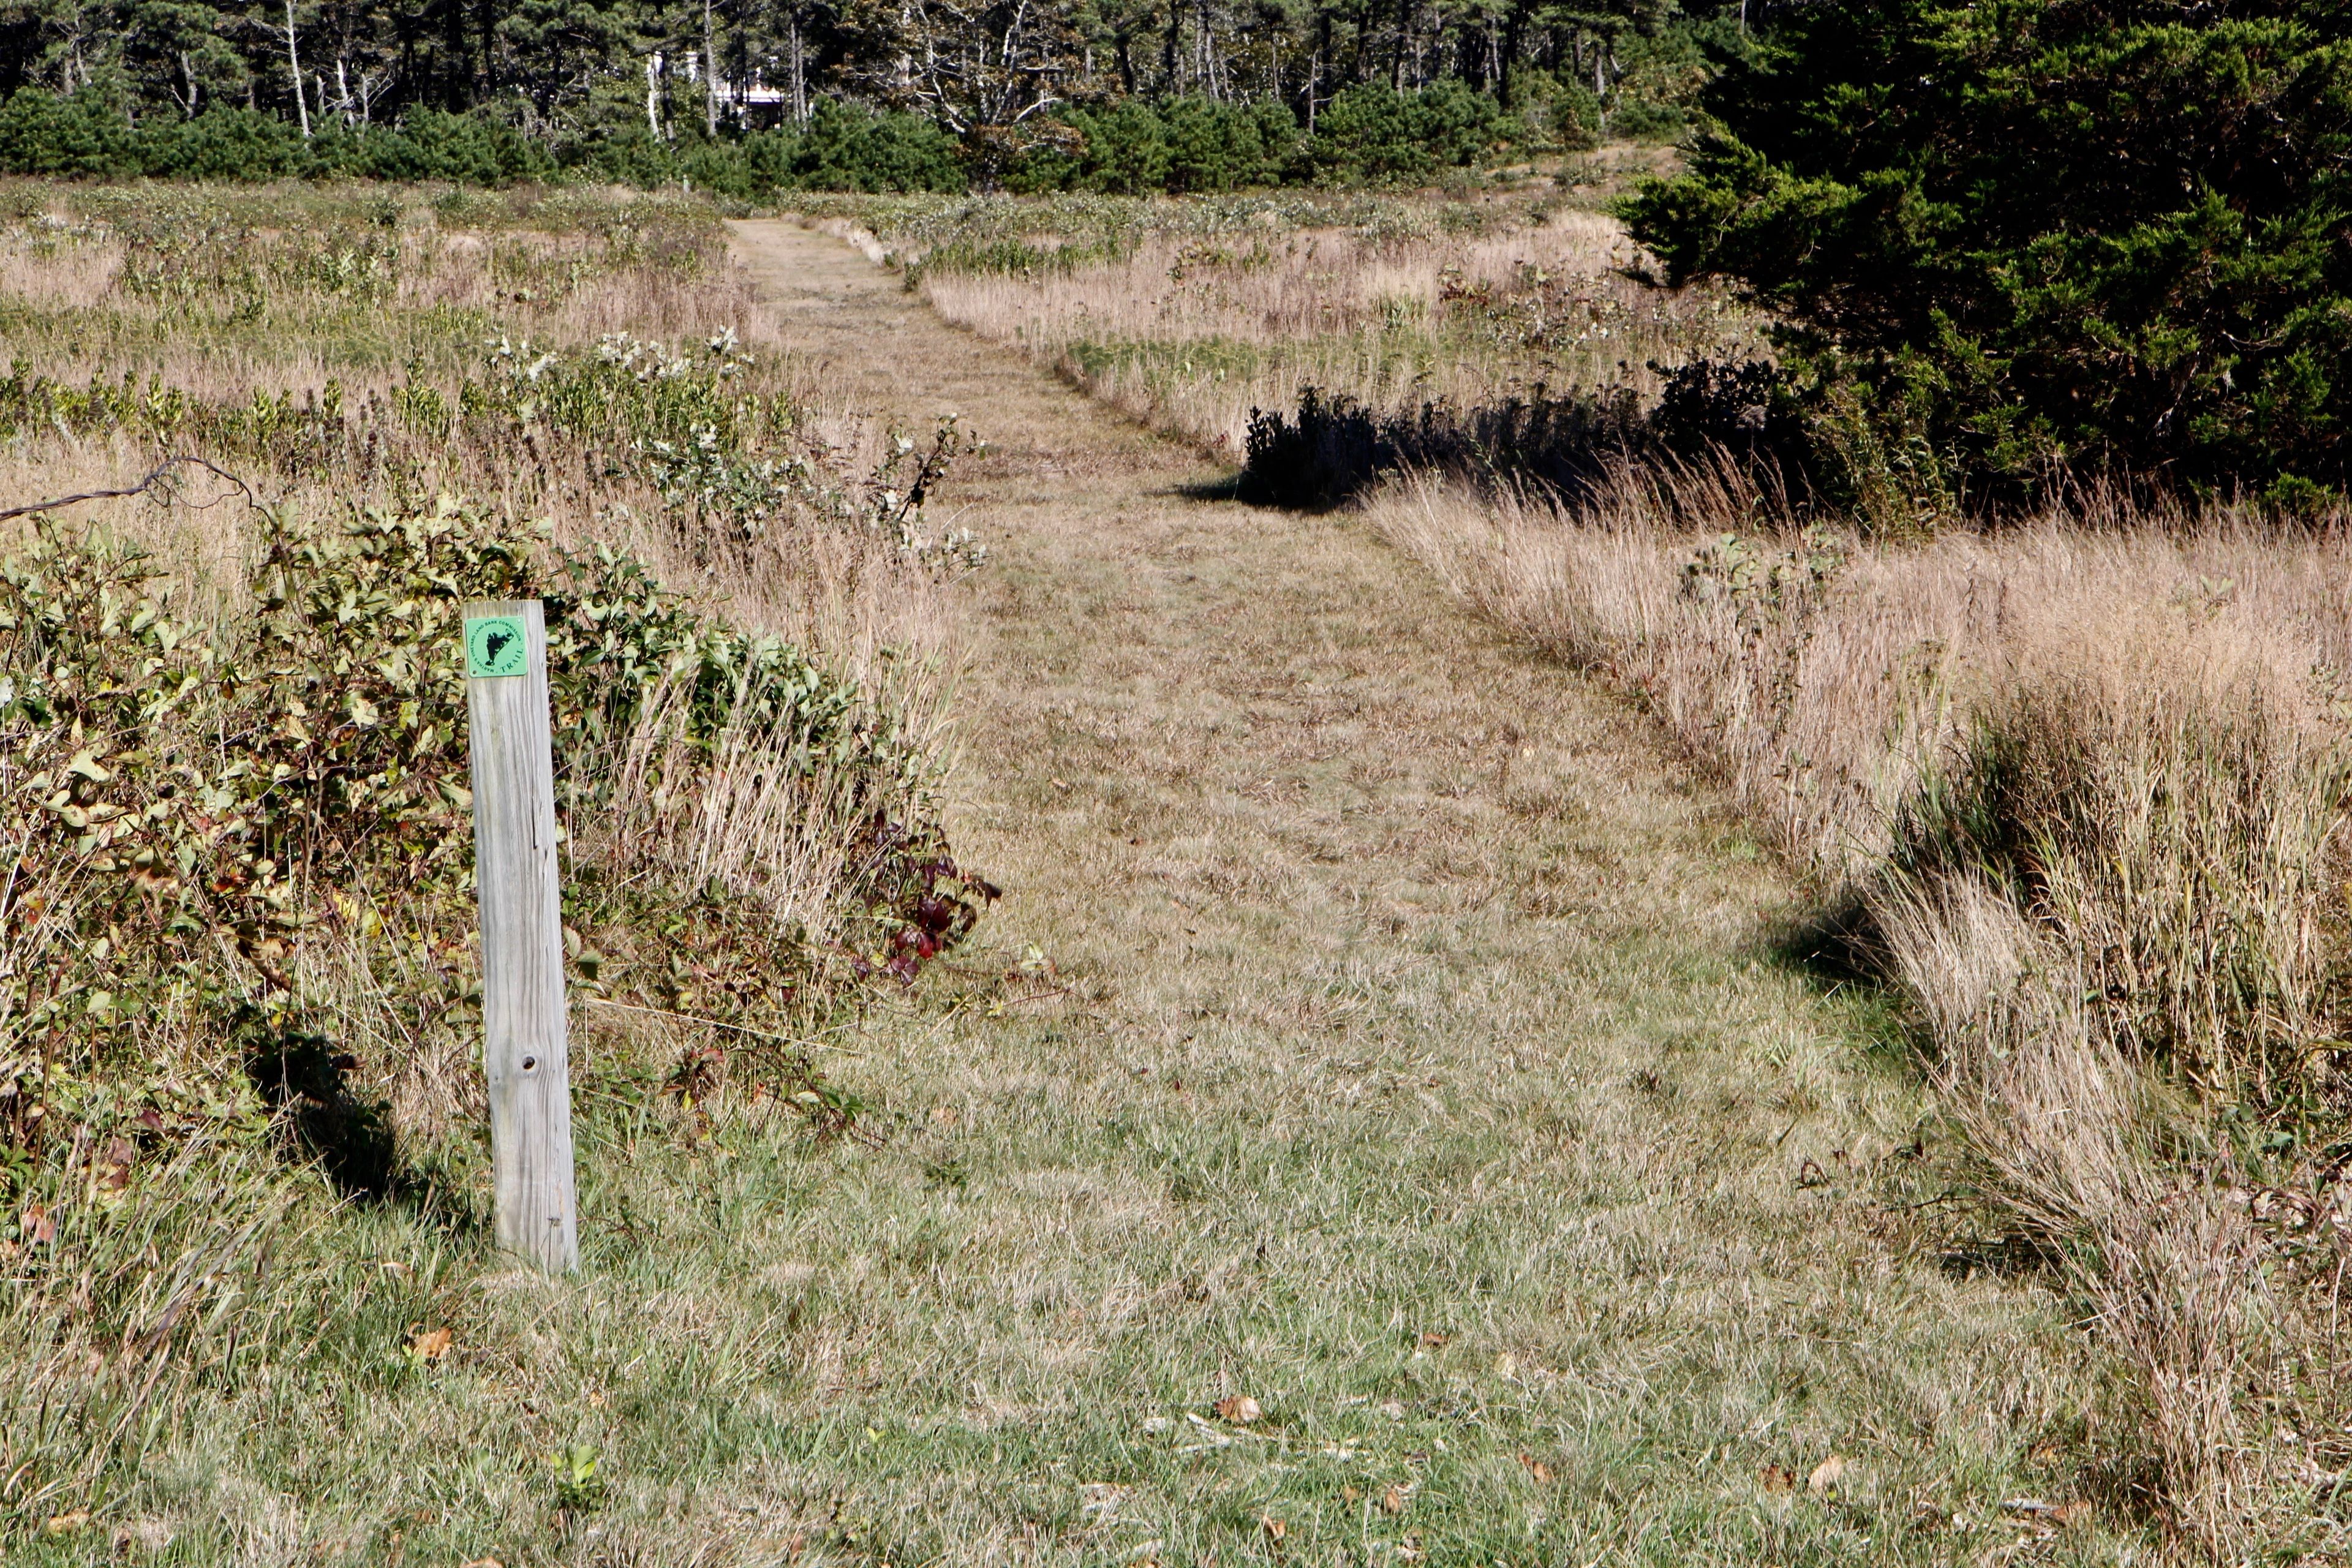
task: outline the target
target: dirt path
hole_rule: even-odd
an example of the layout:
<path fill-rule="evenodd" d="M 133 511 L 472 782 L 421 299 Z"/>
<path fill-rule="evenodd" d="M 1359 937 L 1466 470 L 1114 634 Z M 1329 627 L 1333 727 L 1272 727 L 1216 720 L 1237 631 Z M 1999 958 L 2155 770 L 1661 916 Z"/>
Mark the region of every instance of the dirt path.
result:
<path fill-rule="evenodd" d="M 888 1154 L 834 1168 L 822 1215 L 790 1241 L 809 1289 L 801 1485 L 833 1487 L 886 1560 L 1701 1562 L 1950 1560 L 1955 1510 L 1983 1520 L 2051 1410 L 2050 1325 L 2012 1292 L 1939 1267 L 1929 1238 L 1875 1202 L 1899 1176 L 1854 1174 L 1909 1139 L 1919 1110 L 1903 1070 L 1869 1065 L 1868 1017 L 1767 956 L 1790 891 L 1708 795 L 1684 785 L 1637 716 L 1470 620 L 1359 525 L 1187 498 L 1212 472 L 993 347 L 948 327 L 846 246 L 785 222 L 737 225 L 738 247 L 795 344 L 828 363 L 843 398 L 918 426 L 952 411 L 992 446 L 945 497 L 994 552 L 970 592 L 978 630 L 957 849 L 1009 889 L 987 928 L 992 963 L 1036 944 L 1069 991 L 1038 1003 L 986 999 L 887 1027 L 845 1077 L 908 1120 Z M 1767 1466 L 1807 1476 L 1834 1453 L 1846 1471 L 1819 1494 L 1770 1485 Z M 1255 1399 L 1264 1417 L 1240 1426 L 1211 1409 L 1233 1394 Z"/>

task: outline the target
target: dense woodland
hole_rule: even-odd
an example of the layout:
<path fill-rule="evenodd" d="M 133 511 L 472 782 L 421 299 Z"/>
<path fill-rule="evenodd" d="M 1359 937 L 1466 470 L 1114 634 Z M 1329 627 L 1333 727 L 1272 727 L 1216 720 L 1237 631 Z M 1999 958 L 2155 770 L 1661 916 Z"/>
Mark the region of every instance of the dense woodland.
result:
<path fill-rule="evenodd" d="M 1392 140 L 1422 143 L 1467 122 L 1439 156 L 1459 163 L 1509 145 L 1585 145 L 1606 127 L 1625 134 L 1673 134 L 1716 59 L 1738 52 L 1751 18 L 1738 0 L 1001 0 L 976 5 L 940 0 L 277 0 L 237 5 L 191 0 L 30 0 L 0 12 L 0 94 L 39 93 L 17 119 L 67 100 L 103 142 L 98 117 L 153 136 L 174 124 L 205 123 L 214 142 L 349 141 L 395 129 L 446 143 L 457 134 L 447 115 L 525 142 L 561 165 L 597 164 L 625 176 L 648 156 L 768 131 L 797 132 L 848 104 L 908 140 L 904 113 L 954 142 L 984 182 L 1031 155 L 1071 152 L 1088 140 L 1087 120 L 1121 104 L 1184 105 L 1216 142 L 1288 143 L 1370 118 L 1395 121 Z M 1210 183 L 1244 184 L 1329 171 L 1286 155 L 1270 166 L 1244 166 Z M 911 169 L 862 184 L 940 184 L 919 155 Z M 1437 89 L 1444 126 L 1412 121 L 1425 89 Z M 127 165 L 80 168 L 51 156 L 49 172 L 119 173 Z"/>

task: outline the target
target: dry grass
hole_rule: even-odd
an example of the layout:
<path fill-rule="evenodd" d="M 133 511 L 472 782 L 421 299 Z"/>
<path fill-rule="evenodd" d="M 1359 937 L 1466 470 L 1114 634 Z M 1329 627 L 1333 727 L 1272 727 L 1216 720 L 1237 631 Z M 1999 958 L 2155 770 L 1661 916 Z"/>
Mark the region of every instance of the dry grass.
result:
<path fill-rule="evenodd" d="M 2177 1528 L 2187 1542 L 2225 1557 L 2290 1532 L 2313 1479 L 2344 1460 L 2331 1445 L 2282 1446 L 2278 1431 L 2331 1427 L 2332 1308 L 2337 1241 L 2308 1220 L 2335 1202 L 2324 1152 L 2336 1121 L 2344 813 L 2352 764 L 2336 685 L 2352 648 L 2351 549 L 2336 529 L 2285 533 L 2248 521 L 2092 515 L 1887 547 L 1829 530 L 1796 533 L 1734 475 L 1626 478 L 1593 515 L 1572 517 L 1520 498 L 1488 502 L 1428 482 L 1397 489 L 1374 506 L 1374 522 L 1492 616 L 1631 689 L 1810 874 L 1822 898 L 1866 909 L 1881 961 L 1920 1006 L 1935 1079 L 2001 1205 L 2050 1248 L 2137 1386 Z M 2317 1313 L 2273 1295 L 2315 1284 L 2329 1307 Z M 2265 1203 L 2294 1209 L 2293 1237 L 2261 1223 Z"/>
<path fill-rule="evenodd" d="M 1188 205 L 1188 221 L 1092 204 L 1035 204 L 891 221 L 891 209 L 827 220 L 878 260 L 907 266 L 922 296 L 950 321 L 1023 351 L 1128 416 L 1222 457 L 1239 457 L 1253 410 L 1289 408 L 1305 384 L 1386 411 L 1440 402 L 1467 407 L 1535 391 L 1618 385 L 1654 394 L 1658 374 L 1702 353 L 1737 353 L 1758 346 L 1755 320 L 1716 291 L 1646 289 L 1622 274 L 1640 256 L 1612 217 L 1549 199 L 1475 205 L 1394 202 L 1355 212 L 1282 203 Z"/>
<path fill-rule="evenodd" d="M 782 529 L 754 550 L 718 551 L 642 477 L 601 461 L 593 440 L 531 447 L 520 463 L 504 444 L 443 438 L 393 412 L 402 388 L 431 387 L 448 404 L 504 343 L 522 361 L 547 348 L 585 348 L 612 334 L 685 351 L 722 333 L 742 347 L 750 394 L 778 407 L 820 468 L 845 493 L 876 467 L 893 433 L 828 396 L 805 361 L 782 351 L 741 269 L 730 266 L 709 210 L 673 199 L 569 191 L 551 196 L 353 191 L 67 190 L 19 182 L 0 195 L 25 216 L 0 235 L 0 321 L 17 363 L 68 386 L 123 379 L 226 409 L 264 398 L 310 407 L 329 390 L 379 426 L 365 474 L 295 465 L 275 473 L 236 463 L 264 500 L 320 515 L 346 506 L 424 503 L 445 492 L 482 499 L 516 516 L 543 520 L 560 542 L 604 542 L 644 554 L 664 579 L 751 629 L 782 636 L 868 674 L 884 647 L 952 664 L 951 634 L 927 572 L 904 570 L 893 541 L 834 529 Z M 122 484 L 145 470 L 158 445 L 151 431 L 125 428 L 86 434 L 30 430 L 0 447 L 0 494 L 13 502 Z M 75 514 L 151 547 L 215 592 L 233 592 L 245 511 L 240 504 L 162 508 L 138 501 L 89 505 Z M 211 501 L 224 492 L 207 483 L 190 500 Z"/>
<path fill-rule="evenodd" d="M 810 1142 L 797 1114 L 739 1084 L 688 1107 L 584 1005 L 575 1102 L 586 1269 L 557 1282 L 507 1268 L 475 1225 L 478 1158 L 459 1135 L 409 1199 L 339 1207 L 305 1175 L 272 1169 L 226 1193 L 155 1164 L 61 1234 L 140 1294 L 77 1300 L 79 1272 L 7 1283 L 16 1331 L 49 1349 L 1 1439 L 12 1563 L 620 1564 L 1627 1563 L 2114 1563 L 2151 1534 L 2122 1491 L 2070 1526 L 2002 1509 L 2003 1499 L 2088 1496 L 2122 1431 L 2054 1312 L 1997 1270 L 1945 1257 L 1920 1215 L 1938 1166 L 1916 1081 L 1879 1054 L 1880 1012 L 1775 960 L 1767 937 L 1791 909 L 1788 879 L 1712 793 L 1686 787 L 1639 721 L 1460 614 L 1360 528 L 1186 499 L 1200 465 L 929 317 L 847 252 L 782 228 L 746 233 L 745 255 L 838 396 L 912 426 L 956 407 L 992 442 L 953 489 L 1003 548 L 954 595 L 973 629 L 957 848 L 1007 886 L 976 950 L 825 1039 L 880 1144 Z M 274 1241 L 206 1225 L 264 1179 L 287 1183 Z M 207 1282 L 168 1337 L 149 1334 L 186 1279 Z M 120 1432 L 94 1489 L 72 1459 Z"/>

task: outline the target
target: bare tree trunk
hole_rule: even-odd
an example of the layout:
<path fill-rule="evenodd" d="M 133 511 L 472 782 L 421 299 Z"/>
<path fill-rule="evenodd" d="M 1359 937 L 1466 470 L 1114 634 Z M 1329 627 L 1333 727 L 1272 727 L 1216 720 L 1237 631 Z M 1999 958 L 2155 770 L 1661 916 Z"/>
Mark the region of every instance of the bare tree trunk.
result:
<path fill-rule="evenodd" d="M 306 141 L 311 134 L 307 96 L 301 77 L 297 47 L 296 21 L 293 0 L 285 0 L 286 32 L 289 73 L 298 109 L 298 115 L 301 134 Z"/>
<path fill-rule="evenodd" d="M 658 78 L 662 58 L 658 50 L 648 57 L 646 66 L 646 109 L 650 132 L 657 141 L 662 134 L 658 113 Z"/>

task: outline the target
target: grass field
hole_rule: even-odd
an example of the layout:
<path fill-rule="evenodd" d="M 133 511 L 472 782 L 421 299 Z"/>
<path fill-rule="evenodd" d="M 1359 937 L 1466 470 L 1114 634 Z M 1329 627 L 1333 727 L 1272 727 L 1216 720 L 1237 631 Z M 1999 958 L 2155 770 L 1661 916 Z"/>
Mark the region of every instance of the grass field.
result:
<path fill-rule="evenodd" d="M 740 727 L 679 754 L 676 805 L 623 769 L 572 819 L 575 882 L 652 892 L 600 905 L 572 976 L 583 1268 L 548 1281 L 488 1247 L 478 1081 L 465 1047 L 466 888 L 436 859 L 410 881 L 300 882 L 311 921 L 223 937 L 211 984 L 237 980 L 348 1055 L 343 1100 L 383 1115 L 394 1170 L 373 1196 L 341 1191 L 192 1000 L 37 1015 L 26 923 L 10 924 L 11 1215 L 0 1500 L 10 1561 L 399 1564 L 2128 1563 L 2205 1549 L 2120 1337 L 2084 1329 L 2084 1293 L 1993 1188 L 1964 1099 L 1935 1091 L 1900 997 L 1831 967 L 1815 867 L 1751 778 L 1657 715 L 1706 692 L 1637 679 L 1633 631 L 1575 644 L 1527 599 L 1483 509 L 1442 491 L 1317 518 L 1218 500 L 1227 468 L 1150 432 L 940 317 L 850 246 L 792 223 L 719 224 L 691 205 L 365 192 L 121 193 L 17 186 L 5 293 L 10 351 L 52 384 L 0 452 L 5 504 L 136 477 L 165 435 L 90 387 L 182 388 L 191 410 L 167 427 L 301 516 L 427 506 L 444 490 L 549 521 L 553 542 L 630 546 L 702 616 L 791 639 L 873 724 L 851 754 L 1003 897 L 909 985 L 874 973 L 911 921 L 873 923 L 831 788 L 738 789 L 779 769 Z M 277 592 L 245 570 L 252 542 L 195 490 L 83 514 L 168 549 L 170 604 L 232 642 Z M 1453 217 L 1392 203 L 1399 270 L 1426 286 L 1430 233 L 1576 237 L 1589 217 Z M 149 290 L 151 230 L 221 234 L 193 282 Z M 918 517 L 903 507 L 911 463 L 953 415 L 957 458 Z M 482 360 L 525 337 L 555 358 L 524 391 Z M 1305 223 L 1318 266 L 1370 267 L 1378 247 Z M 687 469 L 652 444 L 710 427 L 725 463 Z M 1620 530 L 1635 586 L 1680 558 Z M 123 913 L 114 949 L 168 951 Z M 353 427 L 307 413 L 335 381 Z M 596 358 L 608 332 L 654 349 Z"/>
<path fill-rule="evenodd" d="M 1881 468 L 1885 494 L 1849 518 L 1704 463 L 1672 472 L 1624 468 L 1575 506 L 1511 490 L 1403 480 L 1370 502 L 1367 521 L 1492 620 L 1633 697 L 1801 876 L 1828 942 L 1889 987 L 1965 1154 L 1957 1179 L 2042 1255 L 2033 1275 L 2095 1330 L 2104 1382 L 2140 1431 L 2141 1503 L 2181 1553 L 2230 1560 L 2331 1542 L 2341 1411 L 2339 1150 L 2345 733 L 2336 698 L 2347 657 L 2332 527 L 2227 507 L 2152 509 L 2096 493 L 2006 532 L 1935 531 L 1937 510 L 1905 511 L 1906 478 Z M 1623 276 L 1640 258 L 1581 194 L 1550 191 L 1412 214 L 1376 206 L 1088 209 L 868 206 L 859 233 L 948 319 L 1028 353 L 1115 408 L 1213 452 L 1234 452 L 1253 408 L 1289 408 L 1307 384 L 1385 411 L 1500 404 L 1542 387 L 1654 394 L 1661 367 L 1761 353 L 1760 322 L 1727 299 L 1648 290 Z"/>
<path fill-rule="evenodd" d="M 810 214 L 904 272 L 909 284 L 948 321 L 1008 343 L 1121 411 L 1231 461 L 1241 458 L 1253 409 L 1288 409 L 1304 384 L 1388 411 L 1435 403 L 1464 406 L 1608 384 L 1654 394 L 1658 366 L 1759 345 L 1757 320 L 1723 295 L 1648 289 L 1620 273 L 1638 259 L 1605 205 L 1649 163 L 1627 147 L 1596 156 L 1561 180 L 1451 203 L 1405 197 L 1283 195 L 1194 201 L 1071 197 L 1055 199 L 837 198 L 810 205 Z"/>

